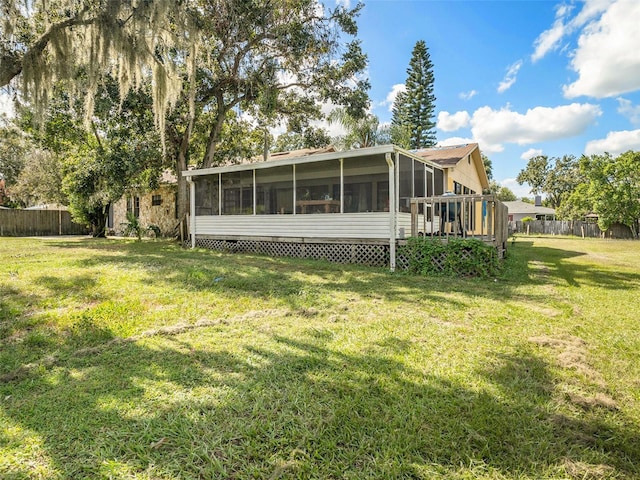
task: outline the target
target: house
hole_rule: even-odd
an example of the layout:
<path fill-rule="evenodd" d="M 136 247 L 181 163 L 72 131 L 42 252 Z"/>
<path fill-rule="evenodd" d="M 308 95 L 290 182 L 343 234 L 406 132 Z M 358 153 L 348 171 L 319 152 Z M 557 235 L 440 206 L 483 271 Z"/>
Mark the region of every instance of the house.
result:
<path fill-rule="evenodd" d="M 124 196 L 110 206 L 107 223 L 107 232 L 112 235 L 121 235 L 125 225 L 128 223 L 127 212 L 132 212 L 138 219 L 143 228 L 153 225 L 158 226 L 163 236 L 173 236 L 178 223 L 176 206 L 177 178 L 170 170 L 165 170 L 161 176 L 158 188 L 152 191 L 139 194 L 133 193 Z"/>
<path fill-rule="evenodd" d="M 502 202 L 508 207 L 508 218 L 510 222 L 521 221 L 523 218 L 530 217 L 536 220 L 555 220 L 555 210 L 552 208 L 545 207 L 541 205 L 540 198 L 536 196 L 536 203 L 533 204 L 521 201 L 508 201 Z"/>
<path fill-rule="evenodd" d="M 479 147 L 477 143 L 469 143 L 461 145 L 440 147 L 419 150 L 414 153 L 421 158 L 430 161 L 442 169 L 444 175 L 445 191 L 458 195 L 466 195 L 481 194 L 489 185 L 489 180 L 486 173 Z"/>
<path fill-rule="evenodd" d="M 464 217 L 464 234 L 486 229 L 487 205 L 478 195 L 488 182 L 477 144 L 455 148 L 444 148 L 427 151 L 411 152 L 392 145 L 387 145 L 340 152 L 323 150 L 274 154 L 267 161 L 186 171 L 182 173 L 190 184 L 190 218 L 191 246 L 248 251 L 278 255 L 319 257 L 341 262 L 387 264 L 394 270 L 396 246 L 407 239 L 414 230 L 420 235 L 449 234 L 453 224 L 442 214 L 445 205 L 463 205 L 459 197 L 441 198 L 447 189 L 469 196 L 476 193 L 473 206 L 468 201 L 465 208 L 449 208 Z M 438 204 L 421 207 L 419 227 L 412 213 L 412 202 L 414 198 L 430 199 Z"/>

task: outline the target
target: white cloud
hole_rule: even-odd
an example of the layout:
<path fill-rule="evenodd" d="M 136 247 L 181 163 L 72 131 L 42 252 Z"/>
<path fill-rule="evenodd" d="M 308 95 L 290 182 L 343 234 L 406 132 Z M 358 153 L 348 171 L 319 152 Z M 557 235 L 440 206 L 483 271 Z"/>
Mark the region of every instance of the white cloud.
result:
<path fill-rule="evenodd" d="M 602 112 L 599 106 L 591 104 L 585 104 L 573 103 L 573 104 L 555 107 L 536 107 L 528 110 L 523 114 L 511 111 L 509 106 L 498 110 L 485 106 L 475 111 L 471 120 L 472 134 L 483 146 L 483 150 L 498 152 L 503 150 L 502 143 L 515 143 L 519 145 L 524 145 L 570 137 L 581 134 Z"/>
<path fill-rule="evenodd" d="M 540 156 L 543 152 L 542 149 L 537 149 L 531 148 L 521 154 L 520 159 L 529 161 L 528 160 L 536 156 Z"/>
<path fill-rule="evenodd" d="M 502 93 L 510 88 L 515 83 L 517 78 L 517 74 L 523 64 L 523 60 L 518 60 L 507 68 L 507 72 L 504 78 L 500 83 L 497 89 L 498 93 Z"/>
<path fill-rule="evenodd" d="M 509 188 L 516 196 L 519 199 L 523 197 L 532 197 L 530 186 L 526 183 L 520 185 L 515 178 L 505 178 L 505 179 L 498 181 L 499 185 Z"/>
<path fill-rule="evenodd" d="M 471 90 L 468 92 L 463 92 L 459 93 L 459 98 L 463 100 L 469 100 L 478 94 L 478 91 L 476 90 Z"/>
<path fill-rule="evenodd" d="M 564 94 L 568 99 L 584 95 L 600 98 L 613 96 L 640 89 L 640 17 L 640 1 L 618 0 L 608 6 L 602 15 L 585 26 L 578 40 L 578 46 L 573 55 L 570 66 L 578 75 L 578 80 L 563 87 Z M 599 6 L 608 2 L 599 2 Z"/>
<path fill-rule="evenodd" d="M 549 29 L 542 32 L 534 42 L 534 52 L 531 56 L 531 61 L 534 63 L 541 59 L 550 52 L 558 49 L 563 39 L 570 34 L 581 28 L 588 22 L 599 15 L 607 9 L 614 0 L 585 0 L 583 7 L 572 19 L 570 15 L 573 11 L 573 6 L 565 4 L 560 4 L 556 9 L 556 18 L 553 24 Z"/>
<path fill-rule="evenodd" d="M 640 129 L 636 130 L 628 131 L 613 131 L 608 133 L 605 139 L 599 139 L 588 142 L 585 148 L 585 154 L 589 155 L 596 154 L 601 154 L 607 152 L 613 155 L 617 155 L 625 152 L 629 150 L 640 150 Z"/>
<path fill-rule="evenodd" d="M 472 143 L 477 143 L 476 140 L 468 138 L 460 137 L 451 137 L 444 140 L 437 142 L 437 147 L 451 146 L 467 144 Z"/>
<path fill-rule="evenodd" d="M 617 111 L 624 116 L 629 119 L 632 124 L 636 125 L 640 124 L 640 105 L 633 106 L 632 102 L 630 100 L 618 97 L 619 106 Z"/>
<path fill-rule="evenodd" d="M 441 111 L 438 115 L 437 127 L 441 130 L 446 132 L 455 131 L 461 128 L 468 126 L 471 118 L 468 112 L 464 111 L 459 111 L 453 114 L 445 111 Z"/>
<path fill-rule="evenodd" d="M 345 7 L 346 8 L 350 8 L 351 6 L 351 1 L 349 0 L 336 0 L 336 5 L 341 5 Z"/>
<path fill-rule="evenodd" d="M 395 100 L 397 96 L 400 92 L 406 92 L 406 84 L 394 84 L 389 92 L 386 97 L 385 100 L 379 103 L 378 106 L 386 106 L 391 113 Z"/>

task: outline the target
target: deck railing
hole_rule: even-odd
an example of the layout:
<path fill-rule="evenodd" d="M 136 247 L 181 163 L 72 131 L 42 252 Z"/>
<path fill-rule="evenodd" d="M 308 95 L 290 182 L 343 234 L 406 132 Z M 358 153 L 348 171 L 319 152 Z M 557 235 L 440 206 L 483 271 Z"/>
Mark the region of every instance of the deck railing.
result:
<path fill-rule="evenodd" d="M 493 195 L 444 195 L 440 196 L 411 198 L 411 236 L 427 236 L 448 238 L 452 237 L 475 238 L 494 245 L 501 254 L 506 250 L 508 235 L 508 211 L 506 206 Z"/>

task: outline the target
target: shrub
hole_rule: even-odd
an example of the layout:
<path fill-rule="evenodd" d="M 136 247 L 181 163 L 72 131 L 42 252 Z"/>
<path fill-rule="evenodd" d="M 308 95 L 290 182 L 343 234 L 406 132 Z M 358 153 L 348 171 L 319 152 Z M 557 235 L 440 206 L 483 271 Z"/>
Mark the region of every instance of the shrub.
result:
<path fill-rule="evenodd" d="M 427 237 L 413 237 L 408 239 L 407 244 L 399 249 L 399 253 L 404 256 L 407 262 L 409 272 L 425 275 L 454 275 L 488 277 L 498 274 L 501 266 L 497 251 L 494 247 L 476 239 L 451 239 L 447 242 L 440 239 Z"/>

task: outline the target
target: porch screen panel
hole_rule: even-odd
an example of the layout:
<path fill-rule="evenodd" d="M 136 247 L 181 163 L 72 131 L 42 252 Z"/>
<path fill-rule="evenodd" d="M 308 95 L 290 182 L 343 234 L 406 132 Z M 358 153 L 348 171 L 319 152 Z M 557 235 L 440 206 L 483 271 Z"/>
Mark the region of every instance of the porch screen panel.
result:
<path fill-rule="evenodd" d="M 410 212 L 410 198 L 414 196 L 413 191 L 414 184 L 413 177 L 413 160 L 400 154 L 399 163 L 399 189 L 398 193 L 399 199 L 399 212 Z"/>
<path fill-rule="evenodd" d="M 442 170 L 434 168 L 434 185 L 435 183 L 433 195 L 435 196 L 442 195 L 444 192 L 444 175 Z"/>
<path fill-rule="evenodd" d="M 221 174 L 222 192 L 222 215 L 253 215 L 253 170 L 244 171 Z"/>
<path fill-rule="evenodd" d="M 383 155 L 367 157 L 345 159 L 343 167 L 344 181 L 344 195 L 343 204 L 345 213 L 372 212 L 388 211 L 389 205 L 389 168 Z"/>
<path fill-rule="evenodd" d="M 195 182 L 195 204 L 196 210 L 195 215 L 219 215 L 219 174 L 200 177 L 196 177 Z"/>
<path fill-rule="evenodd" d="M 293 213 L 293 166 L 285 166 L 272 168 L 256 169 L 256 214 L 289 214 Z"/>
<path fill-rule="evenodd" d="M 296 213 L 305 214 L 328 213 L 340 213 L 340 161 L 336 159 L 331 161 L 316 162 L 296 165 Z"/>
<path fill-rule="evenodd" d="M 414 184 L 413 197 L 425 197 L 425 177 L 426 171 L 425 164 L 414 160 L 414 175 Z"/>

